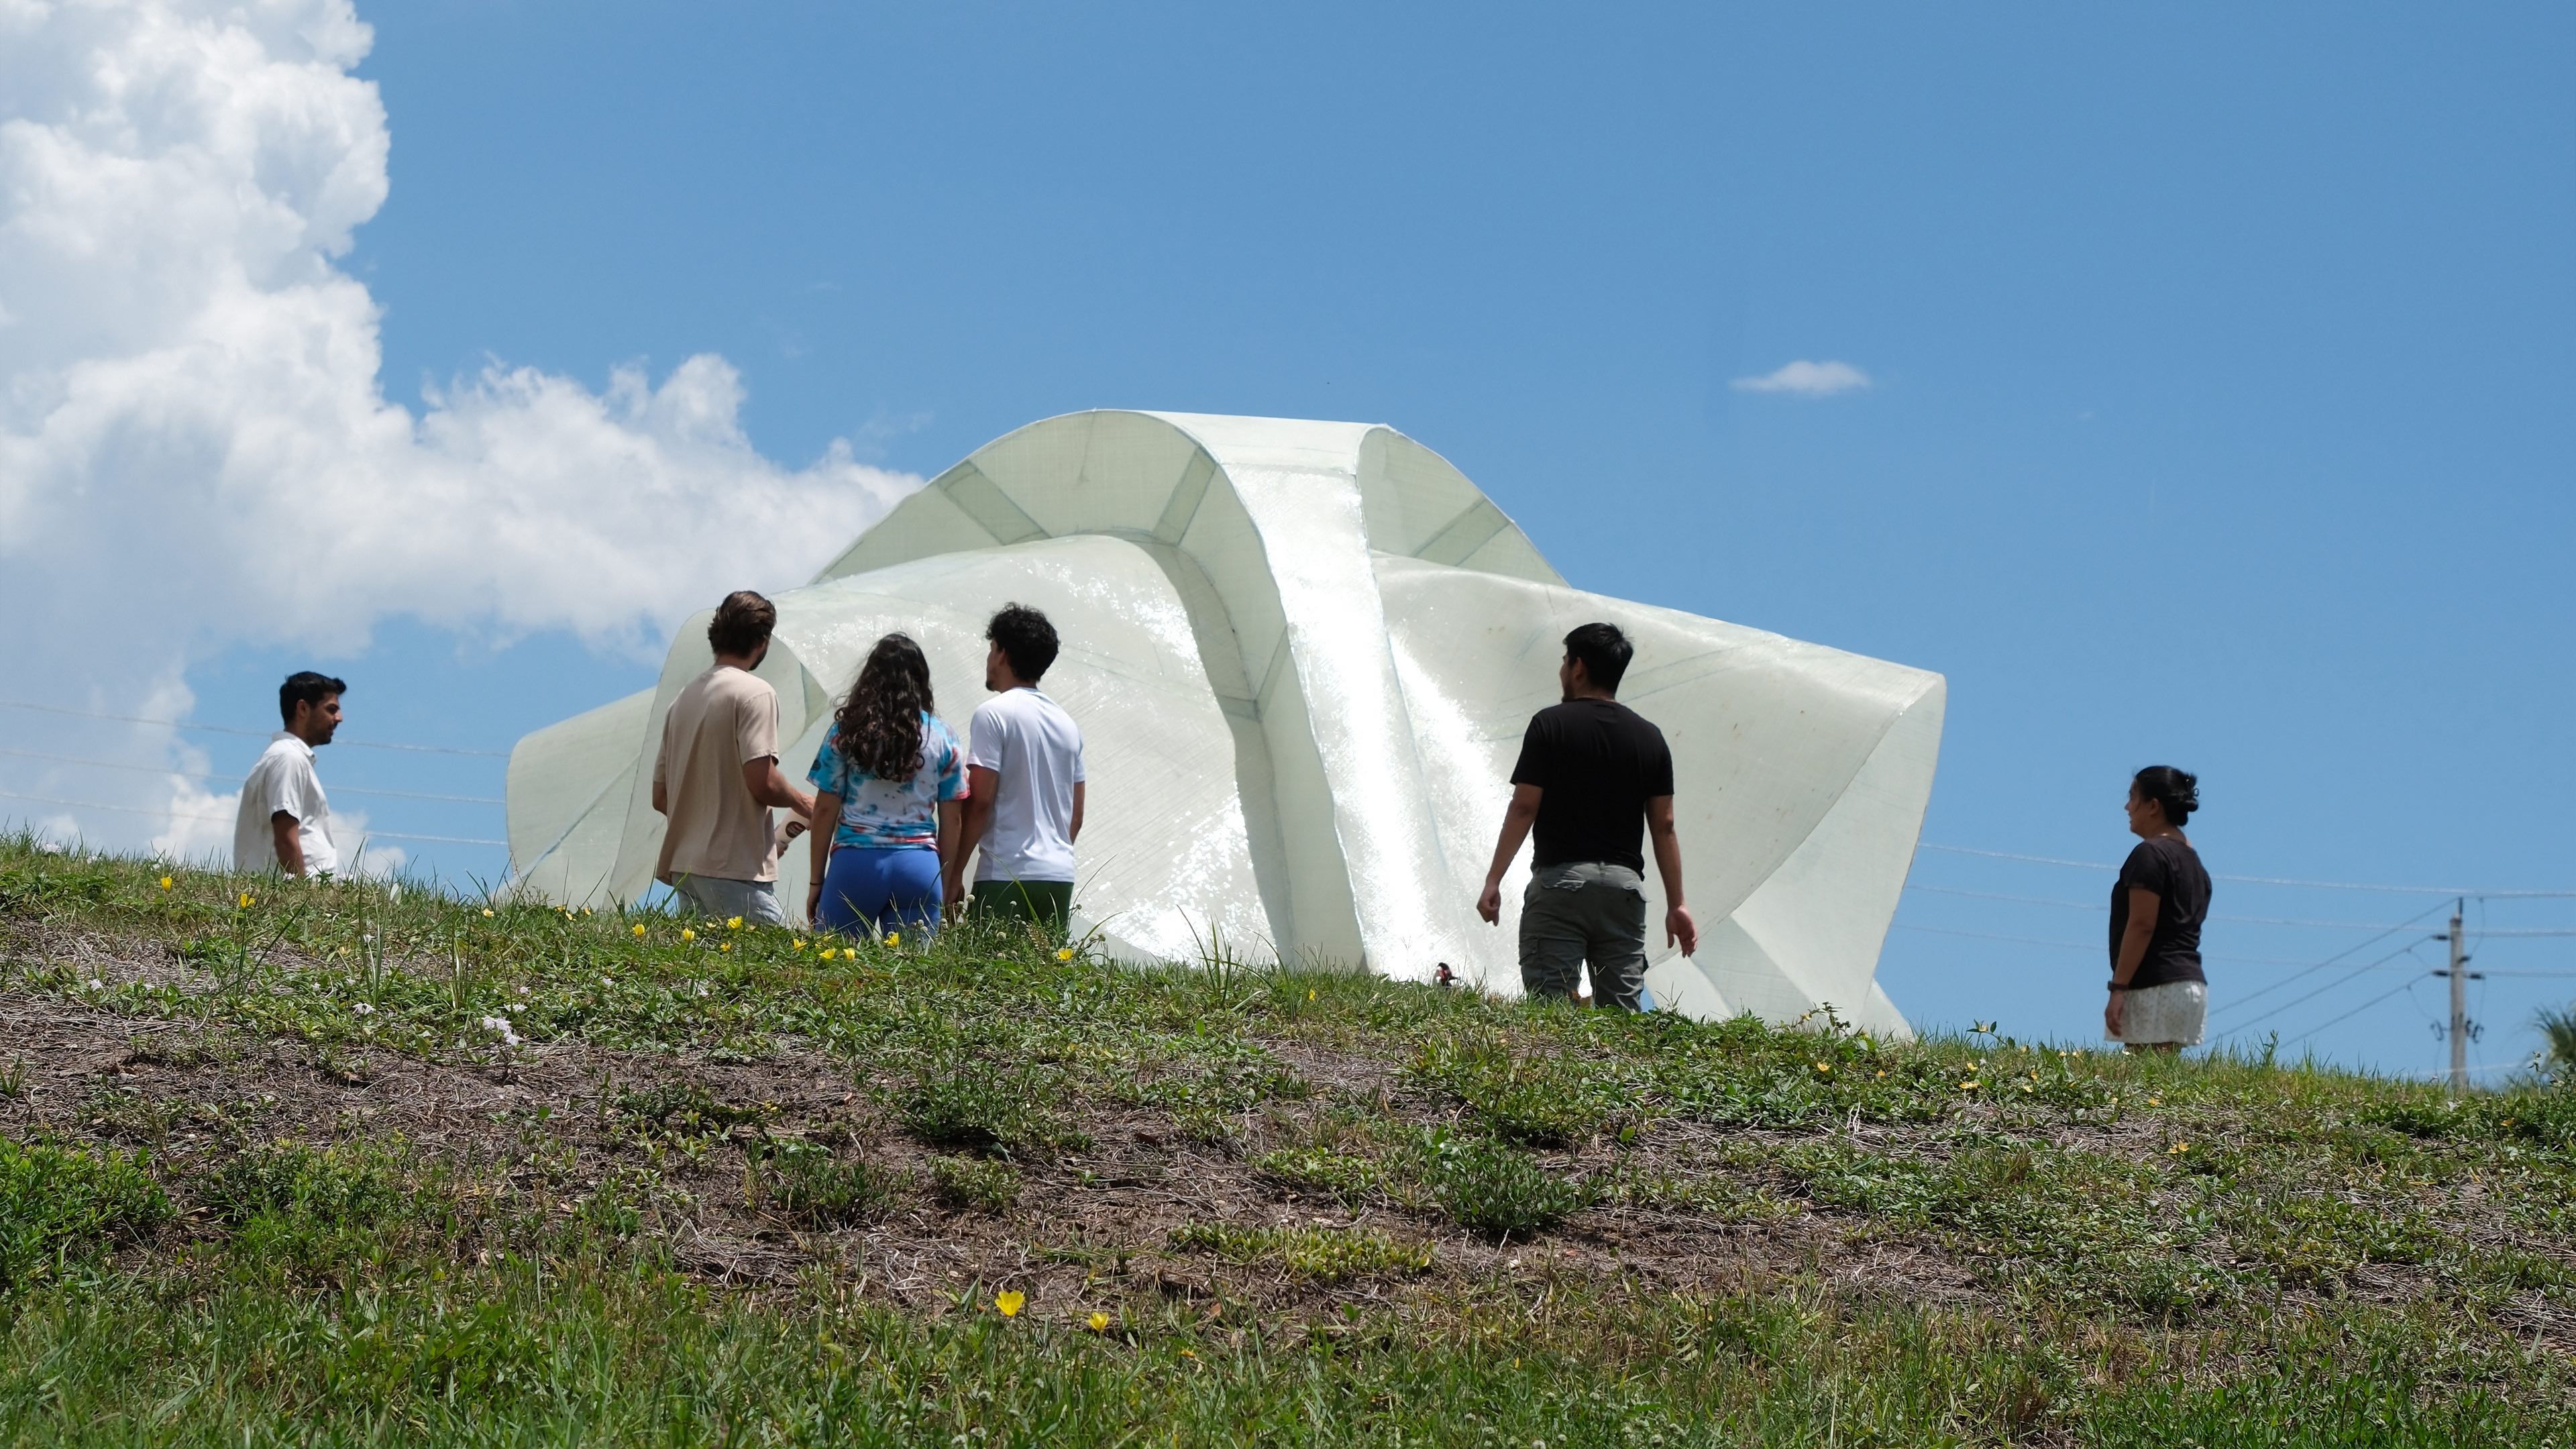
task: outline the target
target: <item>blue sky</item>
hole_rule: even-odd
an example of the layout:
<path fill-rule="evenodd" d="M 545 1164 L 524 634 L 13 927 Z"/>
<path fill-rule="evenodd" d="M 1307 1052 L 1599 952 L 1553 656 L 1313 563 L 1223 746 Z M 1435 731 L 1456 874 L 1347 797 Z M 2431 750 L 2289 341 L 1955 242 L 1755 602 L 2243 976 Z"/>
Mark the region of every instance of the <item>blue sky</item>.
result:
<path fill-rule="evenodd" d="M 343 264 L 383 306 L 384 389 L 403 402 L 499 359 L 606 386 L 611 367 L 719 353 L 741 371 L 750 441 L 791 468 L 847 437 L 883 467 L 927 475 L 1017 424 L 1079 407 L 1126 406 L 1386 421 L 1444 452 L 1493 495 L 1574 583 L 1943 671 L 1952 694 L 1927 841 L 2094 862 L 2119 858 L 2127 771 L 2160 760 L 2200 771 L 2208 809 L 2193 831 L 2214 871 L 2335 881 L 2574 889 L 2576 622 L 2566 558 L 2576 539 L 2576 16 L 2555 7 L 1768 7 L 1609 13 L 1475 7 L 868 7 L 439 3 L 365 13 L 392 138 L 390 195 Z M 2105 873 L 1926 851 L 1881 966 L 1889 992 L 1918 1021 L 2077 1038 L 2098 1013 Z M 650 680 L 651 659 L 555 634 L 397 623 L 329 666 L 353 680 L 351 735 L 485 749 Z M 2436 981 L 2404 992 L 2403 956 L 2374 971 L 2314 973 L 2260 1004 L 2330 989 L 2253 1030 L 2394 1071 L 2436 1067 Z M 2212 925 L 2213 999 L 2224 1007 L 2371 933 L 2240 921 Z M 2434 897 L 2221 883 L 2219 914 L 2388 925 Z M 326 759 L 334 783 L 495 797 L 499 760 L 344 750 Z M 292 652 L 235 648 L 190 668 L 198 720 L 258 722 Z M 2576 994 L 2576 978 L 2496 976 L 2480 984 L 2485 1064 L 2528 1053 L 2532 1007 Z M 1730 386 L 1798 359 L 1846 361 L 1872 385 L 1815 400 Z M 374 800 L 378 826 L 496 836 L 496 808 Z M 2480 966 L 2576 973 L 2576 938 L 2490 937 Z M 2576 928 L 2576 901 L 2492 901 L 2489 928 Z M 425 845 L 415 857 L 457 875 L 497 876 L 499 851 Z"/>

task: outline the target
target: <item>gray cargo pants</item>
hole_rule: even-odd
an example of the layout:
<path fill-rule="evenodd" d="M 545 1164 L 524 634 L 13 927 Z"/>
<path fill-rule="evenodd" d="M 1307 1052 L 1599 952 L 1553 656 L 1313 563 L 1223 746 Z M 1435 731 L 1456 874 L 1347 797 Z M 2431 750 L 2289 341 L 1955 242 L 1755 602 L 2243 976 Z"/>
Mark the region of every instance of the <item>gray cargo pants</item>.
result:
<path fill-rule="evenodd" d="M 1596 1005 L 1639 1011 L 1645 970 L 1646 903 L 1640 873 L 1616 864 L 1587 862 L 1537 868 L 1524 895 L 1518 942 L 1525 994 L 1533 998 L 1567 999 L 1574 996 L 1581 968 L 1589 961 Z"/>

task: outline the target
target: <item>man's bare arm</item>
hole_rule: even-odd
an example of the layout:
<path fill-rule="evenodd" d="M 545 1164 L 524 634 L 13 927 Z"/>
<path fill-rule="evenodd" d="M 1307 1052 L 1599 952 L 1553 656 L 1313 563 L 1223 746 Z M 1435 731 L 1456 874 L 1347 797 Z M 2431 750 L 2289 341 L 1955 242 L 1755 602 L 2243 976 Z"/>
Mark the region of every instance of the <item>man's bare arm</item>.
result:
<path fill-rule="evenodd" d="M 1086 782 L 1077 781 L 1073 786 L 1071 815 L 1068 830 L 1068 842 L 1078 840 L 1085 819 Z"/>
<path fill-rule="evenodd" d="M 272 813 L 271 823 L 275 854 L 283 872 L 290 877 L 303 877 L 308 873 L 300 839 L 300 822 L 292 813 L 281 810 Z"/>
<path fill-rule="evenodd" d="M 969 765 L 967 769 L 968 794 L 964 802 L 954 856 L 943 856 L 944 898 L 952 903 L 962 898 L 964 872 L 968 861 L 989 829 L 999 785 L 999 773 L 989 767 Z"/>
<path fill-rule="evenodd" d="M 764 806 L 791 810 L 802 820 L 810 824 L 814 815 L 814 798 L 795 789 L 780 768 L 776 756 L 764 756 L 744 763 L 742 768 L 745 785 L 756 802 Z"/>
<path fill-rule="evenodd" d="M 1477 907 L 1479 915 L 1491 925 L 1499 922 L 1501 880 L 1526 839 L 1538 813 L 1543 794 L 1541 787 L 1528 784 L 1516 784 L 1501 827 L 1494 855 Z"/>
<path fill-rule="evenodd" d="M 1694 956 L 1699 937 L 1695 921 L 1685 902 L 1682 866 L 1671 796 L 1651 797 L 1645 802 L 1648 830 L 1667 902 L 1666 923 L 1668 945 L 1677 943 L 1685 956 Z"/>
<path fill-rule="evenodd" d="M 667 784 L 662 780 L 658 779 L 653 782 L 651 793 L 651 808 L 657 813 L 668 815 L 668 807 Z"/>

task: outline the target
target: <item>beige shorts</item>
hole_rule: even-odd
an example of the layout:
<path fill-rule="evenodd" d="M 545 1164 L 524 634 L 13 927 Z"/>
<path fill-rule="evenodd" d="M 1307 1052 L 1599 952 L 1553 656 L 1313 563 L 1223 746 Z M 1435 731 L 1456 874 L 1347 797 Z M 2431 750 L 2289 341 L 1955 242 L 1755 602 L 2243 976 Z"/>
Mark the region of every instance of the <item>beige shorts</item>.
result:
<path fill-rule="evenodd" d="M 2122 1032 L 2111 1039 L 2127 1043 L 2197 1045 L 2202 1041 L 2207 1007 L 2205 982 L 2172 982 L 2126 992 L 2122 1012 Z"/>

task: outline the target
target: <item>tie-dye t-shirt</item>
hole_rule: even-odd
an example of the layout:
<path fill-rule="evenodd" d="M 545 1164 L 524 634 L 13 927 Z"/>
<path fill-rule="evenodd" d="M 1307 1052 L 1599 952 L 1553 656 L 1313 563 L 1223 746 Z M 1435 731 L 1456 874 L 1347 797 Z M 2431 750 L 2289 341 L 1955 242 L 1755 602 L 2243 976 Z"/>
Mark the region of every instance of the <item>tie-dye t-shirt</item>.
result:
<path fill-rule="evenodd" d="M 866 773 L 838 748 L 838 723 L 828 729 L 807 780 L 819 791 L 838 795 L 842 801 L 832 845 L 879 849 L 936 848 L 938 802 L 964 799 L 968 793 L 962 750 L 946 724 L 924 712 L 920 766 L 909 781 L 889 782 Z"/>

